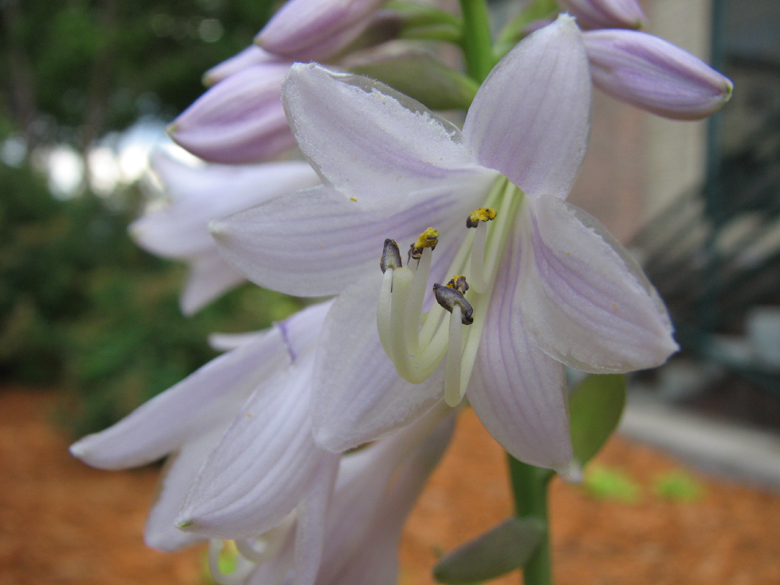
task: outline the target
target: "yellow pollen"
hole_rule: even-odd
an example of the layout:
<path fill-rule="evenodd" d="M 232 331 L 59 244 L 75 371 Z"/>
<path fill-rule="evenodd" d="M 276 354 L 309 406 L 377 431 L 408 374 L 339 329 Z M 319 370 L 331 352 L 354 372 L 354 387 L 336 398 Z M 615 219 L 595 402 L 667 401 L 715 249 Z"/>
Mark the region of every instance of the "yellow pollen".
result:
<path fill-rule="evenodd" d="M 439 232 L 434 228 L 430 227 L 420 234 L 415 243 L 410 246 L 409 254 L 409 258 L 419 260 L 421 257 L 424 248 L 429 248 L 433 251 L 438 243 Z"/>
<path fill-rule="evenodd" d="M 473 228 L 477 226 L 479 221 L 485 222 L 494 220 L 496 218 L 497 214 L 496 210 L 492 208 L 479 208 L 471 212 L 467 220 L 467 227 Z"/>
<path fill-rule="evenodd" d="M 466 281 L 466 277 L 462 275 L 456 274 L 449 281 L 446 285 L 446 287 L 456 290 L 464 294 L 468 291 L 469 287 L 468 283 Z"/>
<path fill-rule="evenodd" d="M 416 249 L 427 248 L 425 247 L 435 248 L 438 243 L 439 232 L 435 229 L 430 227 L 423 231 L 417 239 L 414 246 Z"/>

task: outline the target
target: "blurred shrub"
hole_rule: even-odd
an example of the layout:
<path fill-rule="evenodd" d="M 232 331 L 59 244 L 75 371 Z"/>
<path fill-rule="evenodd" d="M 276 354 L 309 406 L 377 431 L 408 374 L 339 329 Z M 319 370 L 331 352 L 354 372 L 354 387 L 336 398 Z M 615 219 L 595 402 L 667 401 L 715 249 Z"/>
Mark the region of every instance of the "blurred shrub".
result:
<path fill-rule="evenodd" d="M 0 202 L 0 377 L 5 381 L 33 385 L 56 385 L 64 390 L 59 419 L 78 435 L 105 428 L 144 401 L 182 379 L 216 354 L 206 344 L 207 335 L 213 331 L 236 332 L 262 328 L 294 311 L 301 304 L 296 300 L 248 285 L 234 291 L 190 319 L 179 312 L 178 297 L 185 273 L 184 267 L 156 258 L 137 248 L 127 235 L 127 224 L 137 215 L 138 192 L 127 192 L 122 209 L 111 208 L 91 193 L 64 202 L 53 198 L 40 178 L 27 168 L 16 169 L 0 164 L 0 182 L 4 192 Z"/>

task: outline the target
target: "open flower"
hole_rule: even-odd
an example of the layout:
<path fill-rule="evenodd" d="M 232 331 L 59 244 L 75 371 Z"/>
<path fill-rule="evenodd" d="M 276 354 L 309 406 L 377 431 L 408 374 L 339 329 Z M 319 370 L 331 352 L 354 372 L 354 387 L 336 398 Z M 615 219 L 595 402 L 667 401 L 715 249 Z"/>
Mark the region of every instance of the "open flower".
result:
<path fill-rule="evenodd" d="M 265 547 L 257 548 L 257 540 L 247 549 L 247 542 L 238 544 L 246 559 L 257 563 L 254 569 L 242 559 L 242 567 L 248 584 L 269 585 L 281 582 L 286 577 L 294 577 L 294 583 L 301 583 L 301 564 L 310 566 L 312 557 L 320 560 L 314 582 L 318 585 L 390 585 L 396 582 L 398 546 L 404 522 L 427 479 L 441 458 L 449 442 L 454 426 L 454 417 L 451 409 L 444 407 L 434 410 L 414 423 L 356 452 L 343 455 L 340 460 L 338 474 L 325 515 L 320 518 L 323 538 L 321 543 L 297 539 L 296 515 L 259 539 Z M 314 574 L 309 571 L 309 580 Z M 274 556 L 265 553 L 270 550 Z"/>
<path fill-rule="evenodd" d="M 176 385 L 143 405 L 117 424 L 99 433 L 87 436 L 71 446 L 71 452 L 88 464 L 103 469 L 120 469 L 141 466 L 169 455 L 159 495 L 149 515 L 145 533 L 146 543 L 167 552 L 203 539 L 203 535 L 183 532 L 177 529 L 174 522 L 196 475 L 236 417 L 247 416 L 241 406 L 249 399 L 249 404 L 264 402 L 264 408 L 255 412 L 257 421 L 267 424 L 254 435 L 254 439 L 265 447 L 263 455 L 256 458 L 254 465 L 260 475 L 254 483 L 265 487 L 253 505 L 257 518 L 270 517 L 269 524 L 273 527 L 303 500 L 314 497 L 312 478 L 321 477 L 325 467 L 337 464 L 336 456 L 317 449 L 310 440 L 312 451 L 306 453 L 306 430 L 295 422 L 308 416 L 308 404 L 300 401 L 300 388 L 307 390 L 307 385 L 297 382 L 307 369 L 300 356 L 310 351 L 329 305 L 321 304 L 304 310 L 232 351 L 213 360 Z M 290 415 L 291 405 L 297 406 L 298 417 Z M 297 466 L 290 467 L 289 461 L 295 461 Z"/>
<path fill-rule="evenodd" d="M 326 183 L 322 187 L 280 198 L 211 225 L 223 253 L 252 281 L 300 296 L 340 293 L 325 321 L 314 371 L 313 433 L 320 444 L 336 452 L 376 438 L 417 418 L 443 398 L 454 406 L 466 395 L 483 423 L 512 455 L 532 464 L 566 471 L 571 458 L 563 364 L 591 372 L 620 372 L 660 365 L 676 348 L 666 310 L 635 262 L 596 220 L 565 202 L 586 150 L 591 86 L 588 61 L 581 34 L 571 17 L 565 16 L 524 40 L 499 63 L 478 92 L 461 131 L 409 99 L 368 79 L 331 72 L 316 65 L 296 65 L 286 80 L 282 96 L 298 143 Z M 406 268 L 391 240 L 413 245 Z M 383 249 L 382 274 L 375 260 Z M 438 284 L 435 302 L 430 281 Z"/>
<path fill-rule="evenodd" d="M 154 254 L 187 262 L 190 266 L 189 276 L 180 298 L 181 310 L 186 314 L 193 313 L 223 293 L 243 282 L 244 278 L 221 257 L 207 229 L 209 221 L 223 217 L 288 192 L 317 184 L 320 180 L 309 165 L 303 162 L 281 162 L 247 166 L 223 165 L 190 166 L 159 152 L 152 157 L 152 166 L 163 183 L 168 200 L 164 206 L 158 206 L 133 223 L 129 230 L 138 245 Z"/>

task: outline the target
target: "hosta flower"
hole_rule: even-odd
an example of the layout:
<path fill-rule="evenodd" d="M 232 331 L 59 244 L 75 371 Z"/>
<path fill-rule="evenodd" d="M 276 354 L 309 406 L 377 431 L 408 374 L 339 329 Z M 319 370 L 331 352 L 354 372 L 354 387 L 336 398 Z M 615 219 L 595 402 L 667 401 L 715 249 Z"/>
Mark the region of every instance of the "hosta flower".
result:
<path fill-rule="evenodd" d="M 258 35 L 256 41 L 264 47 L 250 47 L 210 70 L 204 76 L 204 82 L 213 86 L 184 111 L 168 128 L 171 138 L 188 151 L 208 161 L 229 164 L 246 164 L 266 161 L 291 148 L 295 143 L 286 121 L 280 98 L 280 83 L 294 61 L 326 60 L 358 37 L 371 22 L 382 1 L 374 0 L 358 0 L 347 2 L 335 2 L 331 0 L 291 0 L 280 9 Z"/>
<path fill-rule="evenodd" d="M 379 441 L 358 451 L 341 457 L 337 479 L 325 514 L 320 519 L 323 541 L 302 541 L 297 538 L 296 514 L 266 535 L 241 543 L 239 549 L 245 556 L 241 563 L 242 573 L 228 577 L 246 577 L 246 582 L 261 585 L 272 585 L 288 578 L 290 582 L 300 583 L 303 572 L 318 585 L 390 585 L 396 582 L 398 545 L 403 524 L 428 477 L 442 456 L 452 434 L 454 419 L 450 408 L 438 408 L 414 423 Z M 313 571 L 303 571 L 305 564 L 317 570 L 315 578 Z M 312 558 L 320 562 L 315 568 Z"/>
<path fill-rule="evenodd" d="M 325 58 L 344 48 L 357 37 L 369 25 L 377 10 L 387 0 L 351 0 L 347 2 L 336 0 L 288 0 L 257 36 L 255 42 L 261 47 L 274 54 L 294 60 L 304 61 Z"/>
<path fill-rule="evenodd" d="M 152 159 L 152 166 L 162 181 L 169 200 L 166 204 L 147 213 L 130 226 L 130 232 L 138 245 L 157 255 L 187 262 L 190 266 L 190 273 L 180 299 L 182 310 L 185 314 L 193 313 L 223 293 L 244 281 L 244 277 L 228 264 L 220 255 L 207 229 L 209 221 L 223 217 L 293 190 L 315 185 L 320 181 L 309 165 L 303 162 L 285 162 L 246 166 L 209 165 L 200 167 L 187 165 L 161 153 L 156 153 Z"/>
<path fill-rule="evenodd" d="M 564 16 L 524 40 L 497 65 L 475 97 L 462 132 L 412 100 L 368 79 L 331 72 L 316 65 L 295 65 L 284 86 L 283 99 L 298 143 L 326 183 L 321 187 L 277 199 L 212 225 L 212 232 L 229 259 L 254 282 L 297 295 L 340 294 L 325 321 L 314 368 L 313 431 L 319 444 L 335 452 L 358 445 L 409 423 L 443 399 L 456 405 L 465 394 L 487 428 L 515 458 L 565 471 L 571 458 L 563 363 L 588 372 L 618 372 L 660 365 L 676 348 L 666 310 L 636 264 L 592 217 L 564 202 L 586 151 L 591 85 L 588 61 L 581 34 L 571 17 Z M 393 239 L 405 250 L 411 244 L 409 259 L 395 250 Z M 431 285 L 438 284 L 435 301 Z"/>
<path fill-rule="evenodd" d="M 639 28 L 645 24 L 647 20 L 641 7 L 636 0 L 558 0 L 559 6 L 565 11 L 569 12 L 576 17 L 578 24 L 583 28 L 589 29 L 604 28 Z"/>
<path fill-rule="evenodd" d="M 314 447 L 305 421 L 308 416 L 305 377 L 309 371 L 302 356 L 309 354 L 329 305 L 321 304 L 304 310 L 236 349 L 215 359 L 178 384 L 143 405 L 120 422 L 106 430 L 86 437 L 72 445 L 70 452 L 90 465 L 103 469 L 120 469 L 141 466 L 169 455 L 159 495 L 150 513 L 145 532 L 145 540 L 152 547 L 169 551 L 203 539 L 202 535 L 182 532 L 175 527 L 175 520 L 196 475 L 236 417 L 246 417 L 246 405 L 263 404 L 253 414 L 261 426 L 254 437 L 264 448 L 253 463 L 260 474 L 254 482 L 264 487 L 252 506 L 257 517 L 270 517 L 270 525 L 275 526 L 301 502 L 316 497 L 314 478 L 323 476 L 329 466 L 335 470 L 336 456 Z"/>
<path fill-rule="evenodd" d="M 699 119 L 713 114 L 729 101 L 733 87 L 731 81 L 688 52 L 660 38 L 638 31 L 611 29 L 584 31 L 583 37 L 591 66 L 591 74 L 595 85 L 613 97 L 667 118 L 688 120 Z"/>

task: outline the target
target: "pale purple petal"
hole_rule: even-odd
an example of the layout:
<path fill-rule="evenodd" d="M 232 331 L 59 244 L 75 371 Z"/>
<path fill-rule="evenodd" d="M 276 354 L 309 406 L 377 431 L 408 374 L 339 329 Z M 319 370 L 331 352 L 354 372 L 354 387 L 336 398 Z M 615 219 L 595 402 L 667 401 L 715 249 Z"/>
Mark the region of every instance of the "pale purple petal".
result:
<path fill-rule="evenodd" d="M 466 176 L 461 183 L 450 184 L 442 183 L 433 189 L 397 198 L 388 192 L 385 207 L 371 207 L 345 197 L 332 188 L 319 187 L 279 198 L 211 224 L 211 230 L 221 252 L 239 271 L 256 284 L 298 296 L 322 296 L 339 293 L 348 285 L 369 272 L 379 273 L 378 263 L 386 237 L 396 239 L 400 245 L 408 246 L 424 229 L 433 226 L 443 233 L 456 225 L 460 227 L 469 213 L 484 195 L 484 177 Z"/>
<path fill-rule="evenodd" d="M 454 429 L 454 417 L 451 417 L 413 451 L 399 471 L 395 480 L 383 494 L 379 505 L 370 518 L 370 523 L 358 546 L 353 549 L 350 557 L 342 558 L 338 572 L 328 571 L 318 580 L 317 585 L 392 585 L 397 582 L 398 570 L 398 551 L 402 529 L 428 478 L 443 456 Z M 326 556 L 323 567 L 330 570 L 333 559 Z"/>
<path fill-rule="evenodd" d="M 441 400 L 443 393 L 443 367 L 439 367 L 429 379 L 421 384 L 412 384 L 402 379 L 382 348 L 377 333 L 376 310 L 382 273 L 377 268 L 376 276 L 370 275 L 345 290 L 336 300 L 326 319 L 318 346 L 314 377 L 316 384 L 311 408 L 315 438 L 320 445 L 332 451 L 341 451 L 378 438 L 422 416 Z"/>
<path fill-rule="evenodd" d="M 121 421 L 102 432 L 85 437 L 71 446 L 71 453 L 92 466 L 105 469 L 122 469 L 147 464 L 179 449 L 182 444 L 203 432 L 204 428 L 227 425 L 257 384 L 282 364 L 289 363 L 289 356 L 281 331 L 275 328 L 267 332 L 264 336 L 233 351 L 216 358 L 168 390 L 145 403 Z"/>
<path fill-rule="evenodd" d="M 521 42 L 501 60 L 482 85 L 468 113 L 463 130 L 476 152 L 480 163 L 501 172 L 529 195 L 553 194 L 563 199 L 568 195 L 586 151 L 588 135 L 592 85 L 582 35 L 571 17 L 562 14 L 554 23 L 532 34 Z"/>
<path fill-rule="evenodd" d="M 623 30 L 605 30 L 582 33 L 591 64 L 591 75 L 596 86 L 616 98 L 664 117 L 686 120 L 700 119 L 717 111 L 730 99 L 733 87 L 732 82 L 693 55 L 662 39 L 642 32 Z"/>
<path fill-rule="evenodd" d="M 280 99 L 281 82 L 289 68 L 287 63 L 273 63 L 247 67 L 216 84 L 197 100 L 171 124 L 168 131 L 172 139 L 187 150 L 207 161 L 230 164 L 246 164 L 264 161 L 293 146 L 294 140 L 289 130 Z"/>
<path fill-rule="evenodd" d="M 326 463 L 321 466 L 318 475 L 311 483 L 309 493 L 296 509 L 297 519 L 294 560 L 294 581 L 296 585 L 313 585 L 317 579 L 323 555 L 324 548 L 327 543 L 326 522 L 336 477 L 339 467 L 340 456 L 335 454 L 329 454 L 325 457 Z"/>
<path fill-rule="evenodd" d="M 659 366 L 678 348 L 672 336 L 671 323 L 662 302 L 636 263 L 593 217 L 550 196 L 531 202 L 524 242 L 523 267 L 523 315 L 529 332 L 545 352 L 573 368 L 595 373 L 622 372 Z"/>
<path fill-rule="evenodd" d="M 262 331 L 253 331 L 250 332 L 230 334 L 222 333 L 213 333 L 209 335 L 208 342 L 211 348 L 217 351 L 222 352 L 230 351 L 236 349 L 241 346 L 262 336 L 266 332 Z"/>
<path fill-rule="evenodd" d="M 473 153 L 463 144 L 461 133 L 454 125 L 430 113 L 424 106 L 376 81 L 352 74 L 334 73 L 315 64 L 295 64 L 283 85 L 283 100 L 290 124 L 301 149 L 323 178 L 344 194 L 366 204 L 383 205 L 389 197 L 401 197 L 413 191 L 436 186 L 443 181 L 456 182 L 469 179 L 470 175 L 491 176 L 489 172 L 475 165 Z"/>
<path fill-rule="evenodd" d="M 177 520 L 179 527 L 212 537 L 229 539 L 253 537 L 274 527 L 301 502 L 324 465 L 328 465 L 333 455 L 316 447 L 312 438 L 308 407 L 310 394 L 313 354 L 309 354 L 262 383 L 244 406 L 209 457 L 194 483 Z"/>
<path fill-rule="evenodd" d="M 278 63 L 286 61 L 275 54 L 270 53 L 255 45 L 251 45 L 234 56 L 209 69 L 203 76 L 203 83 L 207 86 L 211 86 L 236 73 L 246 68 L 251 66 L 269 63 Z"/>
<path fill-rule="evenodd" d="M 194 166 L 183 163 L 159 152 L 152 157 L 152 166 L 162 182 L 169 199 L 168 203 L 149 212 L 131 224 L 130 232 L 138 245 L 152 253 L 171 258 L 186 259 L 203 252 L 215 251 L 215 245 L 208 231 L 208 222 L 226 216 L 284 194 L 315 185 L 320 181 L 317 175 L 305 162 L 282 162 L 253 165 L 213 165 Z"/>
<path fill-rule="evenodd" d="M 386 0 L 290 0 L 275 14 L 255 39 L 256 43 L 271 52 L 298 61 L 320 60 L 344 47 L 357 37 L 367 27 L 375 13 Z"/>
<path fill-rule="evenodd" d="M 332 304 L 332 300 L 308 306 L 282 321 L 274 324 L 282 334 L 283 339 L 286 344 L 291 361 L 294 361 L 312 346 L 319 335 L 324 319 Z M 228 351 L 236 349 L 265 335 L 265 331 L 254 331 L 250 332 L 233 334 L 217 333 L 211 334 L 208 339 L 210 347 L 218 351 Z"/>
<path fill-rule="evenodd" d="M 204 539 L 202 536 L 183 532 L 175 527 L 175 520 L 191 484 L 210 452 L 215 447 L 227 425 L 204 433 L 185 444 L 180 451 L 170 456 L 165 465 L 160 482 L 159 492 L 149 514 L 144 531 L 144 540 L 148 546 L 166 552 L 174 551 Z"/>
<path fill-rule="evenodd" d="M 467 397 L 480 419 L 492 436 L 514 457 L 529 464 L 560 470 L 566 470 L 572 455 L 563 366 L 542 352 L 529 335 L 520 307 L 525 301 L 525 289 L 522 285 L 519 244 L 516 240 L 510 243 L 511 248 L 500 269 L 491 298 L 474 369 L 467 390 Z"/>
<path fill-rule="evenodd" d="M 647 23 L 647 19 L 637 0 L 557 0 L 562 10 L 569 12 L 575 16 L 580 27 L 587 29 L 608 28 L 629 28 L 633 29 L 640 28 Z"/>
<path fill-rule="evenodd" d="M 200 254 L 191 260 L 188 276 L 180 298 L 180 306 L 183 314 L 191 315 L 224 293 L 234 288 L 246 280 L 242 274 L 235 270 L 215 249 L 213 252 Z"/>

